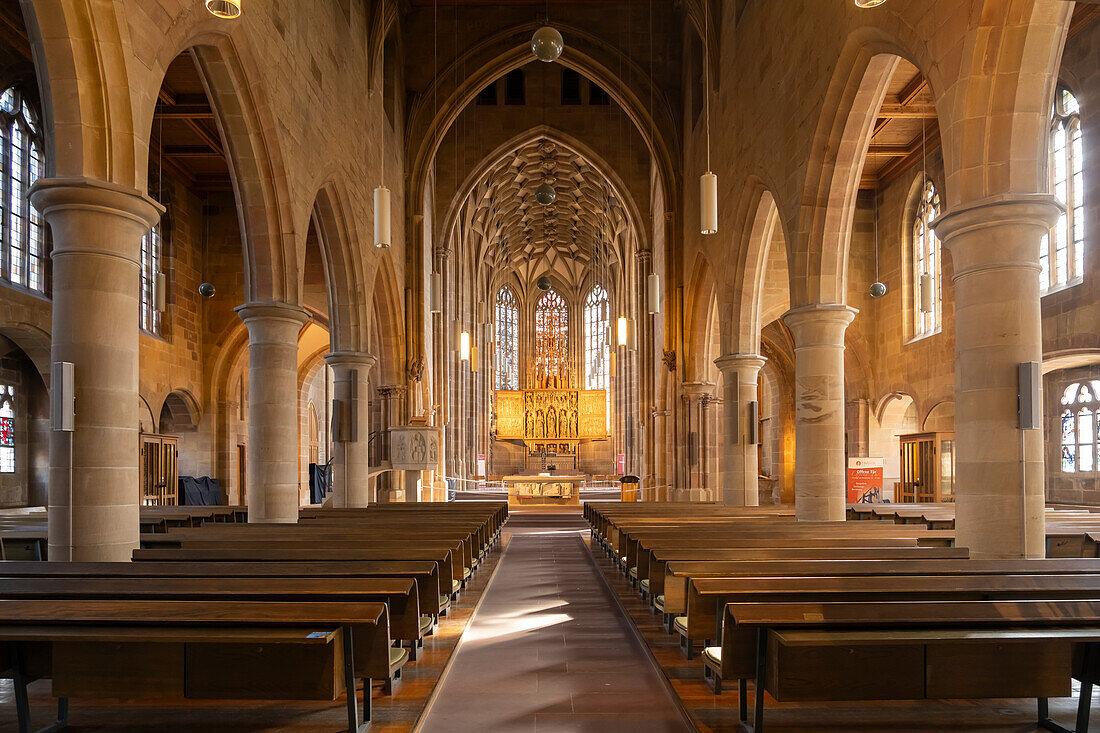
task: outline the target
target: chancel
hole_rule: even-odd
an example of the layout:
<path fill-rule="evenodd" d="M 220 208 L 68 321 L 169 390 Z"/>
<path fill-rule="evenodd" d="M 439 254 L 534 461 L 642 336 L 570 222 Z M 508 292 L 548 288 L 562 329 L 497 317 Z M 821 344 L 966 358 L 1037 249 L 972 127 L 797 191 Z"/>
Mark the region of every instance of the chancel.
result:
<path fill-rule="evenodd" d="M 112 730 L 481 731 L 1088 731 L 1100 675 L 1100 181 L 1100 1 L 1065 0 L 8 0 L 0 3 L 0 731 Z"/>

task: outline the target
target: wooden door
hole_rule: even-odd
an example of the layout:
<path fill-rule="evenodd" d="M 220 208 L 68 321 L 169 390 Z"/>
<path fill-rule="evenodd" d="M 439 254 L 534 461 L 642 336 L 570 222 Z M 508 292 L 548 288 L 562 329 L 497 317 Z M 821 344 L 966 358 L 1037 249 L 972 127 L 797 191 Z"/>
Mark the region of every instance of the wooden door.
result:
<path fill-rule="evenodd" d="M 178 504 L 178 439 L 174 437 L 148 434 L 141 436 L 141 484 L 139 500 L 142 506 L 174 506 Z"/>
<path fill-rule="evenodd" d="M 954 434 L 933 432 L 899 436 L 901 459 L 901 479 L 897 501 L 903 503 L 928 503 L 954 500 Z"/>
<path fill-rule="evenodd" d="M 246 491 L 246 446 L 238 443 L 237 450 L 238 482 L 237 480 L 238 493 L 237 506 L 247 506 Z"/>

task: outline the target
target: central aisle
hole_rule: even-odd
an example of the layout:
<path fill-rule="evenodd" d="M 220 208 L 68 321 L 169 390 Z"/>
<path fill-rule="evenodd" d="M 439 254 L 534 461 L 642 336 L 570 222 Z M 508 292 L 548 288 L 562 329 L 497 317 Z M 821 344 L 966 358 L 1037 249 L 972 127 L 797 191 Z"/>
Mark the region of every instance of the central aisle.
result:
<path fill-rule="evenodd" d="M 691 731 L 681 715 L 678 703 L 593 563 L 584 543 L 587 527 L 576 509 L 568 513 L 512 512 L 505 533 L 506 548 L 497 570 L 464 634 L 420 729 L 426 733 L 454 733 L 458 731 L 600 731 Z"/>

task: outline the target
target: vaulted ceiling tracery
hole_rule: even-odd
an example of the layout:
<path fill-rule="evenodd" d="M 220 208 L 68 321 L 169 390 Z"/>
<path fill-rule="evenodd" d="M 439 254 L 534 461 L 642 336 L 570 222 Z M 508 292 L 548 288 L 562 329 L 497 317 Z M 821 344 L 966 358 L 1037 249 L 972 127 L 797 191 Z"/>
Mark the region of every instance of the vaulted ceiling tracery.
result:
<path fill-rule="evenodd" d="M 620 197 L 609 179 L 587 158 L 555 140 L 539 137 L 517 147 L 494 162 L 475 184 L 462 205 L 458 225 L 467 246 L 472 246 L 476 264 L 498 270 L 513 270 L 522 282 L 531 282 L 544 274 L 555 276 L 567 284 L 579 284 L 590 269 L 614 267 L 623 261 L 623 248 L 631 241 L 629 219 Z M 535 192 L 542 183 L 549 183 L 557 192 L 553 204 L 544 205 L 535 200 Z"/>

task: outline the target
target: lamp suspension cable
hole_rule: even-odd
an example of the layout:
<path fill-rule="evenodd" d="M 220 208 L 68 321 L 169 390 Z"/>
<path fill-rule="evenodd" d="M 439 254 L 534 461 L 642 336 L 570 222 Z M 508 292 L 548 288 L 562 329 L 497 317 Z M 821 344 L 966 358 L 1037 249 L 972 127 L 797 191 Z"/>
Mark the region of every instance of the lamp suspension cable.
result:
<path fill-rule="evenodd" d="M 703 0 L 704 10 L 704 103 L 706 159 L 707 168 L 700 178 L 700 230 L 703 235 L 712 235 L 718 232 L 718 203 L 717 178 L 711 169 L 710 110 L 711 80 L 709 21 L 709 0 Z"/>
<path fill-rule="evenodd" d="M 376 248 L 384 249 L 390 247 L 392 235 L 391 214 L 391 193 L 385 184 L 385 126 L 384 122 L 380 124 L 379 137 L 380 167 L 380 184 L 374 189 L 374 231 Z M 387 66 L 385 60 L 385 49 L 387 30 L 385 0 L 382 0 L 380 7 L 381 13 L 382 35 L 382 56 L 383 60 L 382 69 L 382 117 L 385 117 L 385 91 Z"/>

